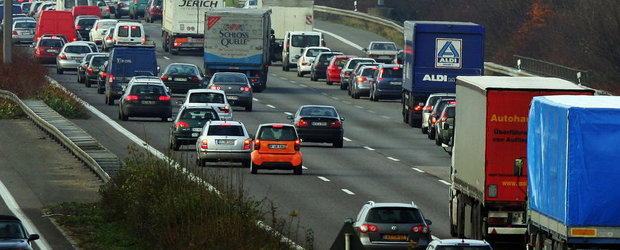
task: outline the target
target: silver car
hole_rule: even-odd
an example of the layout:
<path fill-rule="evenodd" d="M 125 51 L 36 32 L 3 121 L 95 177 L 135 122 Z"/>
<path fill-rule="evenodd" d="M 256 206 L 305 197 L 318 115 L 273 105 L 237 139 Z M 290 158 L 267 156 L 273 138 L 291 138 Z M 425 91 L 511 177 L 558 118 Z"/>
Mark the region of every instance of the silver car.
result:
<path fill-rule="evenodd" d="M 201 134 L 198 138 L 196 144 L 197 160 L 197 165 L 204 166 L 206 161 L 220 161 L 241 162 L 243 167 L 249 168 L 251 160 L 251 147 L 252 139 L 249 135 L 243 123 L 236 121 L 208 121 L 203 128 Z"/>
<path fill-rule="evenodd" d="M 32 43 L 33 40 L 35 35 L 36 23 L 35 21 L 24 21 L 20 20 L 13 23 L 12 32 L 12 39 L 14 43 Z"/>
<path fill-rule="evenodd" d="M 187 93 L 186 97 L 184 101 L 178 101 L 177 104 L 181 104 L 189 106 L 211 106 L 215 108 L 221 120 L 232 120 L 233 116 L 233 111 L 228 102 L 226 96 L 225 92 L 221 90 L 205 89 L 190 89 Z"/>
<path fill-rule="evenodd" d="M 87 42 L 77 41 L 65 44 L 56 59 L 57 66 L 56 66 L 58 74 L 63 74 L 64 70 L 76 71 L 82 60 L 86 54 L 90 53 L 95 52 Z"/>
<path fill-rule="evenodd" d="M 108 51 L 113 48 L 113 41 L 114 27 L 107 29 L 102 36 L 102 50 L 104 51 Z"/>
<path fill-rule="evenodd" d="M 225 92 L 228 101 L 231 105 L 238 106 L 244 106 L 246 111 L 252 111 L 253 91 L 248 79 L 246 75 L 242 73 L 226 72 L 219 72 L 214 74 L 206 88 L 217 90 L 221 90 Z"/>
<path fill-rule="evenodd" d="M 95 22 L 95 23 L 89 33 L 89 39 L 99 45 L 101 45 L 104 38 L 104 35 L 108 29 L 114 27 L 118 20 L 112 19 L 100 19 Z"/>
<path fill-rule="evenodd" d="M 424 134 L 428 133 L 429 122 L 428 121 L 430 117 L 431 113 L 433 109 L 433 104 L 439 99 L 447 97 L 451 97 L 453 98 L 456 96 L 455 93 L 434 93 L 430 95 L 429 96 L 423 108 L 422 119 L 421 129 Z"/>
<path fill-rule="evenodd" d="M 357 76 L 351 80 L 351 97 L 358 100 L 362 96 L 368 97 L 370 93 L 370 83 L 375 71 L 379 68 L 376 66 L 361 66 L 355 74 Z"/>

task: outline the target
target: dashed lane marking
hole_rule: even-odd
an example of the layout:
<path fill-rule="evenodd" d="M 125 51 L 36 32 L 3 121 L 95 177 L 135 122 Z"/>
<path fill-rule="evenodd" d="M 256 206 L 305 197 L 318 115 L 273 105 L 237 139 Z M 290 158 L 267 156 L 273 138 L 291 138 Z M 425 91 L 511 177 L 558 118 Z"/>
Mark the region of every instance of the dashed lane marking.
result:
<path fill-rule="evenodd" d="M 426 172 L 418 168 L 413 167 L 412 170 L 414 170 L 421 173 L 422 173 Z"/>
<path fill-rule="evenodd" d="M 342 191 L 350 195 L 354 195 L 356 194 L 347 189 L 341 189 Z"/>
<path fill-rule="evenodd" d="M 170 60 L 170 58 L 166 56 L 163 56 L 164 59 L 169 60 Z"/>
<path fill-rule="evenodd" d="M 372 110 L 368 110 L 369 113 L 376 114 L 376 112 Z"/>
<path fill-rule="evenodd" d="M 335 100 L 339 100 L 339 98 L 337 97 L 330 97 Z"/>
<path fill-rule="evenodd" d="M 307 170 L 308 168 L 303 165 L 302 164 L 302 169 Z"/>
<path fill-rule="evenodd" d="M 322 181 L 329 182 L 330 180 L 322 176 L 318 176 L 318 178 L 322 180 Z"/>
<path fill-rule="evenodd" d="M 439 180 L 439 182 L 443 183 L 443 184 L 451 186 L 451 183 L 444 180 Z"/>
<path fill-rule="evenodd" d="M 349 104 L 353 104 L 351 102 L 347 101 L 343 101 L 343 103 L 351 105 Z"/>
<path fill-rule="evenodd" d="M 395 162 L 401 161 L 399 159 L 392 157 L 387 157 L 385 158 L 389 159 L 393 161 L 397 161 Z"/>
<path fill-rule="evenodd" d="M 321 92 L 321 95 L 327 96 L 328 94 L 324 92 Z"/>
<path fill-rule="evenodd" d="M 362 147 L 368 150 L 372 151 L 376 150 L 372 148 L 368 146 L 367 146 Z"/>
<path fill-rule="evenodd" d="M 253 98 L 253 101 L 259 101 L 259 99 L 255 98 Z"/>
<path fill-rule="evenodd" d="M 266 106 L 271 108 L 273 109 L 277 108 L 276 107 L 270 104 L 267 104 Z"/>
<path fill-rule="evenodd" d="M 360 109 L 363 109 L 363 107 L 358 105 L 353 106 Z"/>
<path fill-rule="evenodd" d="M 348 142 L 352 141 L 352 140 L 346 137 L 343 137 L 343 141 L 344 140 Z"/>
<path fill-rule="evenodd" d="M 382 118 L 386 119 L 390 119 L 390 117 L 388 116 L 383 115 Z"/>
<path fill-rule="evenodd" d="M 284 114 L 289 115 L 294 115 L 292 113 L 288 112 L 284 112 Z"/>

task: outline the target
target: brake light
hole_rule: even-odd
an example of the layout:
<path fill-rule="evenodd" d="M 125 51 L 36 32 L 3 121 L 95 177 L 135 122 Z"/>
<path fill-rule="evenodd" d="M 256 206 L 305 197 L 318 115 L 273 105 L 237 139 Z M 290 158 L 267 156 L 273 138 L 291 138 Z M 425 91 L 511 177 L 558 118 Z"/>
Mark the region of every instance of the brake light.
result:
<path fill-rule="evenodd" d="M 181 45 L 182 44 L 178 42 L 174 42 L 173 46 L 177 47 Z"/>
<path fill-rule="evenodd" d="M 281 128 L 284 126 L 280 124 L 276 124 L 271 126 L 274 128 Z"/>
<path fill-rule="evenodd" d="M 391 69 L 395 70 L 399 70 L 402 68 L 398 67 L 394 67 Z"/>
<path fill-rule="evenodd" d="M 290 44 L 287 44 L 286 47 L 288 50 L 290 48 Z"/>
<path fill-rule="evenodd" d="M 115 45 L 118 40 L 118 38 L 114 38 L 114 41 Z"/>
<path fill-rule="evenodd" d="M 500 224 L 507 223 L 507 218 L 503 217 L 489 217 L 488 220 L 489 224 Z"/>
<path fill-rule="evenodd" d="M 254 144 L 254 150 L 259 150 L 260 148 L 260 139 L 255 139 Z"/>
<path fill-rule="evenodd" d="M 77 41 L 77 38 L 75 37 L 71 40 L 73 41 Z"/>
<path fill-rule="evenodd" d="M 125 5 L 121 3 L 120 2 L 119 7 L 123 7 Z"/>
<path fill-rule="evenodd" d="M 379 67 L 373 67 L 370 69 L 375 70 L 379 69 L 377 68 Z"/>
<path fill-rule="evenodd" d="M 17 31 L 12 31 L 12 35 L 18 35 Z"/>
<path fill-rule="evenodd" d="M 304 127 L 309 125 L 308 122 L 307 122 L 304 120 L 303 119 L 299 119 L 298 123 L 295 125 L 299 127 Z"/>
<path fill-rule="evenodd" d="M 131 101 L 138 100 L 138 96 L 136 95 L 129 95 L 125 97 L 126 102 L 127 101 Z"/>
<path fill-rule="evenodd" d="M 181 121 L 180 121 L 176 123 L 175 122 L 175 127 L 178 128 L 190 127 L 189 126 L 189 124 L 185 122 Z"/>
<path fill-rule="evenodd" d="M 345 76 L 349 76 L 351 74 L 349 73 L 345 73 Z"/>
<path fill-rule="evenodd" d="M 447 116 L 445 115 L 444 114 L 440 120 L 441 122 L 445 122 L 447 120 Z"/>
<path fill-rule="evenodd" d="M 225 113 L 229 113 L 230 111 L 230 109 L 228 105 L 223 106 L 225 107 L 218 107 L 219 110 L 224 112 Z"/>
<path fill-rule="evenodd" d="M 211 87 L 210 85 L 210 89 L 215 90 L 220 90 L 221 88 L 221 87 L 216 85 L 212 85 Z"/>
<path fill-rule="evenodd" d="M 383 67 L 380 71 L 379 75 L 383 75 L 384 70 Z M 382 77 L 378 77 L 377 79 L 379 83 L 380 82 L 382 81 Z"/>
<path fill-rule="evenodd" d="M 126 25 L 121 28 L 125 29 L 129 29 L 129 26 Z M 134 25 L 134 27 L 135 27 L 135 26 Z"/>
<path fill-rule="evenodd" d="M 159 96 L 158 100 L 159 99 L 161 101 L 170 101 L 171 97 L 170 99 L 170 96 Z"/>
<path fill-rule="evenodd" d="M 428 111 L 432 111 L 433 107 L 432 105 L 428 105 L 430 106 L 426 106 L 425 110 Z"/>
<path fill-rule="evenodd" d="M 163 81 L 167 81 L 168 80 L 168 76 L 165 75 L 161 77 L 162 82 Z"/>
<path fill-rule="evenodd" d="M 431 123 L 435 124 L 437 122 L 437 118 L 433 116 L 431 119 Z"/>
<path fill-rule="evenodd" d="M 420 111 L 422 108 L 422 106 L 420 105 L 416 105 L 418 106 L 414 107 L 415 112 L 416 111 Z"/>
<path fill-rule="evenodd" d="M 255 78 L 250 78 L 252 79 L 248 79 L 252 82 L 256 82 L 259 80 Z"/>
<path fill-rule="evenodd" d="M 330 122 L 330 127 L 340 128 L 342 126 L 340 120 L 337 120 L 335 121 L 331 123 Z"/>
<path fill-rule="evenodd" d="M 449 104 L 457 104 L 457 101 L 450 101 Z"/>
<path fill-rule="evenodd" d="M 191 80 L 194 82 L 199 82 L 199 78 L 195 77 Z"/>
<path fill-rule="evenodd" d="M 41 52 L 39 48 L 38 47 L 35 51 L 35 55 L 40 56 L 41 54 Z"/>
<path fill-rule="evenodd" d="M 86 70 L 87 68 L 87 66 L 85 65 L 81 67 L 83 68 L 82 69 Z"/>
<path fill-rule="evenodd" d="M 60 59 L 65 60 L 68 58 L 66 56 L 63 52 L 60 56 Z"/>
<path fill-rule="evenodd" d="M 420 233 L 420 232 L 425 234 L 428 233 L 429 230 L 427 226 L 414 226 L 411 228 L 412 232 L 416 233 Z"/>
<path fill-rule="evenodd" d="M 249 139 L 245 139 L 244 142 L 244 150 L 249 150 L 250 148 L 250 144 L 251 140 Z"/>
<path fill-rule="evenodd" d="M 328 68 L 329 71 L 333 71 L 336 70 L 336 67 L 332 67 L 334 66 Z"/>
<path fill-rule="evenodd" d="M 357 77 L 357 81 L 359 82 L 363 82 L 367 80 L 367 78 L 365 77 Z"/>
<path fill-rule="evenodd" d="M 299 151 L 300 149 L 300 144 L 301 142 L 298 138 L 296 141 L 295 139 L 294 150 Z"/>
<path fill-rule="evenodd" d="M 114 82 L 113 83 L 114 80 L 114 75 L 112 74 L 110 74 L 108 80 L 108 82 L 111 86 Z"/>
<path fill-rule="evenodd" d="M 112 38 L 110 37 L 106 37 L 106 40 L 112 40 Z"/>
<path fill-rule="evenodd" d="M 246 87 L 241 87 L 240 90 L 245 92 L 249 92 L 250 91 L 250 87 L 244 86 Z"/>
<path fill-rule="evenodd" d="M 108 7 L 106 7 L 106 12 L 110 12 L 110 8 Z"/>
<path fill-rule="evenodd" d="M 231 126 L 231 123 L 222 123 L 219 125 L 223 126 L 228 127 L 226 126 Z"/>
<path fill-rule="evenodd" d="M 94 73 L 94 69 L 91 67 L 89 67 L 88 70 L 89 75 L 92 75 Z"/>
<path fill-rule="evenodd" d="M 363 233 L 372 232 L 378 232 L 379 229 L 378 228 L 376 225 L 368 224 L 362 224 L 358 229 L 358 231 Z"/>
<path fill-rule="evenodd" d="M 143 38 L 141 39 L 142 43 L 146 43 L 146 38 Z"/>
<path fill-rule="evenodd" d="M 77 25 L 76 24 L 75 29 L 81 29 L 82 28 L 81 25 Z"/>
<path fill-rule="evenodd" d="M 207 139 L 202 139 L 201 142 L 201 149 L 208 149 L 208 143 Z"/>

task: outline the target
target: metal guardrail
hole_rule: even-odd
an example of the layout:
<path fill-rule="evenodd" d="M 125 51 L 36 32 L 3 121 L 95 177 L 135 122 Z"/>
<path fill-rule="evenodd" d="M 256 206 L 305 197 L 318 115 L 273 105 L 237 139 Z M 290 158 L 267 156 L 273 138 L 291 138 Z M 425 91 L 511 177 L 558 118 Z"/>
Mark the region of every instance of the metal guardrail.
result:
<path fill-rule="evenodd" d="M 557 64 L 523 56 L 515 55 L 513 57 L 518 68 L 524 70 L 543 76 L 551 76 L 561 78 L 573 82 L 577 84 L 585 84 L 589 83 L 589 73 L 588 71 L 576 69 Z"/>
<path fill-rule="evenodd" d="M 403 26 L 393 21 L 371 15 L 365 13 L 353 11 L 345 10 L 324 6 L 314 5 L 314 12 L 326 13 L 329 14 L 340 15 L 365 21 L 369 21 L 377 24 L 382 25 L 388 28 L 393 29 L 401 33 L 405 32 L 404 31 Z"/>
<path fill-rule="evenodd" d="M 8 99 L 18 104 L 27 116 L 38 126 L 46 131 L 60 142 L 64 146 L 69 150 L 93 171 L 105 182 L 110 181 L 110 176 L 100 165 L 94 158 L 98 158 L 86 152 L 89 148 L 100 151 L 105 148 L 91 138 L 97 144 L 92 144 L 89 139 L 85 142 L 83 134 L 89 135 L 80 128 L 57 113 L 39 100 L 33 101 L 27 100 L 28 104 L 21 100 L 12 92 L 4 90 L 0 90 L 0 98 Z M 62 129 L 47 121 L 53 119 L 62 123 Z M 68 135 L 66 134 L 69 130 L 73 134 Z"/>

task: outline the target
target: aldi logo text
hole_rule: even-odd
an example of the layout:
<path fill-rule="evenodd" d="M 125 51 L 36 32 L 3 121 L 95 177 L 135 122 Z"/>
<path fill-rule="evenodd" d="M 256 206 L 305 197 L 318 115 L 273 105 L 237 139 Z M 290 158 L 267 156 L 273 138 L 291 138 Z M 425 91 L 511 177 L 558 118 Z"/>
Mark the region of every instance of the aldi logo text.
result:
<path fill-rule="evenodd" d="M 438 38 L 436 40 L 436 49 L 435 68 L 447 68 L 460 69 L 462 66 L 462 39 Z"/>

